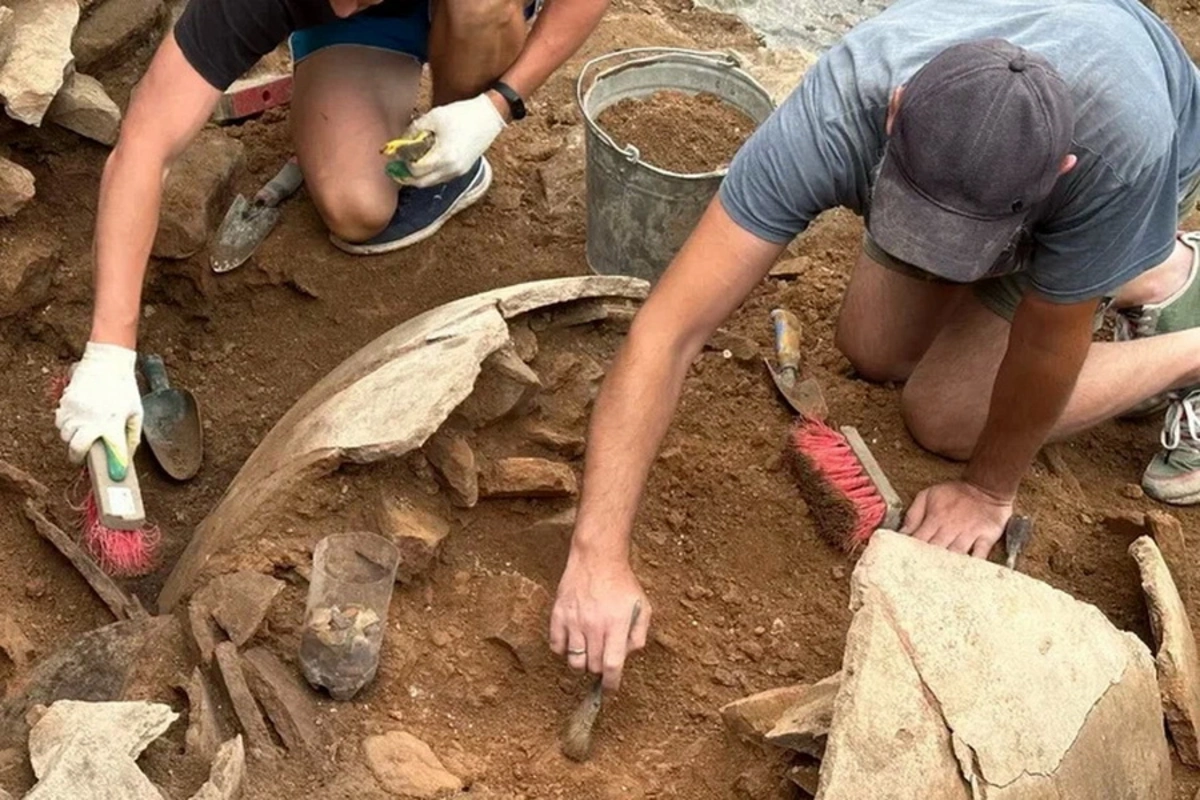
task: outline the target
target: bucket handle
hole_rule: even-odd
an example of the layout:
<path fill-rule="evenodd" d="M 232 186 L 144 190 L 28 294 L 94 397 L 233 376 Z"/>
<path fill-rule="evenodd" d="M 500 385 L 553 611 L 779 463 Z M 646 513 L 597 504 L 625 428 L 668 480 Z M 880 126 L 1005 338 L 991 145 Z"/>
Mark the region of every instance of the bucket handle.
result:
<path fill-rule="evenodd" d="M 740 68 L 742 63 L 740 57 L 733 51 L 720 52 L 668 47 L 640 47 L 611 52 L 592 59 L 585 63 L 580 72 L 576 84 L 576 100 L 579 111 L 591 128 L 608 146 L 621 153 L 632 163 L 636 163 L 640 158 L 640 153 L 634 145 L 628 143 L 623 149 L 597 124 L 591 119 L 584 107 L 584 88 L 588 81 L 589 73 L 600 65 L 614 60 L 635 57 L 650 57 L 650 59 L 673 56 L 681 56 L 720 66 Z"/>

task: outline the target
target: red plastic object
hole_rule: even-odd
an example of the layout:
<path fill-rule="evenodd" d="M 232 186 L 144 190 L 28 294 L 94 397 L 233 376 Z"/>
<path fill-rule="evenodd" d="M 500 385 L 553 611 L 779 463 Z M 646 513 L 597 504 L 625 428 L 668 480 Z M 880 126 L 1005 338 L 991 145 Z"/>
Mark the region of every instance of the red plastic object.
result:
<path fill-rule="evenodd" d="M 291 74 L 284 75 L 272 75 L 246 80 L 237 81 L 225 92 L 218 104 L 213 116 L 214 121 L 221 123 L 235 122 L 261 113 L 271 108 L 289 103 L 292 95 L 293 79 Z"/>

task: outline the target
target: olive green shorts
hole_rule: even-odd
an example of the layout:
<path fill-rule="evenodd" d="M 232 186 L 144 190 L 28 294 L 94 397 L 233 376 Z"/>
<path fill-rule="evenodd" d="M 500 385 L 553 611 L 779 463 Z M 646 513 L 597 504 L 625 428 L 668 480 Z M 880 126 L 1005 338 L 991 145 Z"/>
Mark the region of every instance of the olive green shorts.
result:
<path fill-rule="evenodd" d="M 1026 279 L 1023 272 L 1027 264 L 1020 265 L 1021 271 L 975 282 L 972 286 L 972 290 L 983 305 L 1010 322 L 1026 288 Z M 878 245 L 868 231 L 864 231 L 863 250 L 870 259 L 890 270 L 920 280 L 938 283 L 953 283 L 947 280 L 891 256 Z M 1195 209 L 1200 198 L 1200 174 L 1193 181 L 1178 206 L 1178 218 L 1180 222 Z M 1102 309 L 1108 305 L 1112 298 L 1103 298 Z"/>

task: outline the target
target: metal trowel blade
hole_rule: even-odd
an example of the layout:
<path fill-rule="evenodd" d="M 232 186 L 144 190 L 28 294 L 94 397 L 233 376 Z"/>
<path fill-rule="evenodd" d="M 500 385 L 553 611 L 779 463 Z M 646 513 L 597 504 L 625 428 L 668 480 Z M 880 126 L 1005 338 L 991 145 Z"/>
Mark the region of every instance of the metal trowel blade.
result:
<path fill-rule="evenodd" d="M 232 203 L 218 231 L 210 256 L 211 269 L 218 273 L 229 272 L 245 263 L 278 222 L 280 215 L 279 208 L 253 203 L 240 193 Z"/>

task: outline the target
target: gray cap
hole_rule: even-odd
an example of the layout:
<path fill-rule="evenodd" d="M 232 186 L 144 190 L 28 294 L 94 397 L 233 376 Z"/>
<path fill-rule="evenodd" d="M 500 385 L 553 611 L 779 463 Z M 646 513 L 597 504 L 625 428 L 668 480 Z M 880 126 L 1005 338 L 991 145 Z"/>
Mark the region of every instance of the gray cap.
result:
<path fill-rule="evenodd" d="M 1050 194 L 1071 144 L 1074 124 L 1074 106 L 1064 81 L 1044 58 L 998 38 L 960 44 L 947 48 L 922 67 L 905 86 L 873 195 L 868 223 L 872 237 L 891 256 L 956 282 L 972 282 L 986 275 L 1002 252 L 1014 241 L 1031 207 Z"/>

